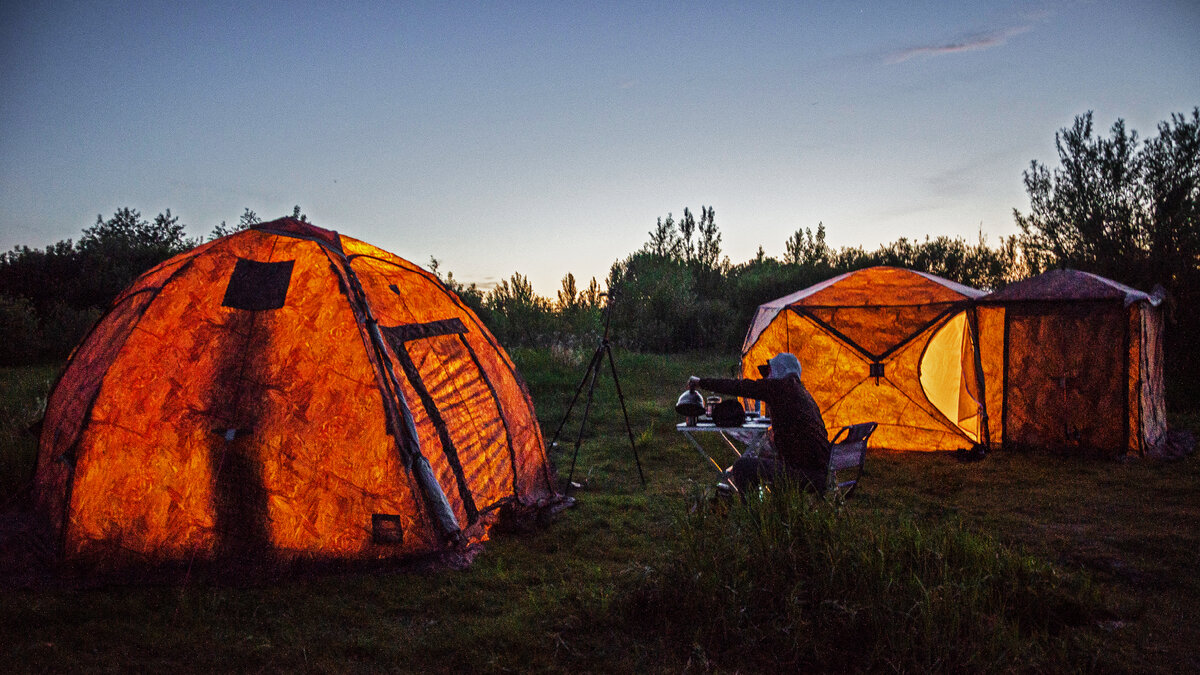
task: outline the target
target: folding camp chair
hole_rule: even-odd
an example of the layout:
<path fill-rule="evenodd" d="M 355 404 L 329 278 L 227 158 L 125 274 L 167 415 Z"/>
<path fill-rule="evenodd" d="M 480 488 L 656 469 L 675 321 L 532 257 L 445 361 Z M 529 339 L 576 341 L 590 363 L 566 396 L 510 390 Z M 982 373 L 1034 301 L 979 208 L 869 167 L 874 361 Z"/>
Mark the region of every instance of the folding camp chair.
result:
<path fill-rule="evenodd" d="M 867 422 L 843 427 L 837 432 L 831 444 L 829 465 L 826 476 L 826 496 L 835 495 L 842 499 L 848 498 L 856 486 L 863 473 L 868 440 L 877 427 L 876 422 Z M 718 484 L 718 491 L 725 496 L 738 493 L 731 478 L 731 469 L 726 469 L 723 474 L 725 480 Z M 839 472 L 849 472 L 854 471 L 853 478 L 839 478 Z"/>
<path fill-rule="evenodd" d="M 852 493 L 863 473 L 868 440 L 878 424 L 874 422 L 867 422 L 842 427 L 832 440 L 827 486 L 844 500 Z M 853 478 L 843 480 L 838 477 L 838 472 L 854 470 Z"/>

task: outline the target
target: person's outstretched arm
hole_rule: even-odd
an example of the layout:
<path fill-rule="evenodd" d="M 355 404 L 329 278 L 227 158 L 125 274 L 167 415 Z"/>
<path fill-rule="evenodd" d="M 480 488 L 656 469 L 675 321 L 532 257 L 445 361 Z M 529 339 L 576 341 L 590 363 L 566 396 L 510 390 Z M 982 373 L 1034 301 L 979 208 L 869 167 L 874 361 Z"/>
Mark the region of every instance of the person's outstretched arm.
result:
<path fill-rule="evenodd" d="M 689 387 L 702 389 L 725 395 L 730 395 L 770 402 L 773 397 L 774 387 L 772 381 L 767 379 L 759 380 L 720 378 L 700 378 L 694 377 L 689 380 Z"/>

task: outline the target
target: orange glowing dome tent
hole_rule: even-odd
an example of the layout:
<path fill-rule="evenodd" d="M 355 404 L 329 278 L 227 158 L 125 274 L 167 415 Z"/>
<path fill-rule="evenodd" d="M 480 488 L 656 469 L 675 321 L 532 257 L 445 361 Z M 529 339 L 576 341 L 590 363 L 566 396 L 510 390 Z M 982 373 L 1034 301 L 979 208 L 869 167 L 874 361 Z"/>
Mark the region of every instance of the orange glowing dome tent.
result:
<path fill-rule="evenodd" d="M 446 551 L 483 540 L 500 507 L 534 507 L 555 497 L 555 484 L 531 401 L 511 360 L 475 315 L 431 274 L 372 245 L 287 217 L 207 243 L 154 267 L 125 290 L 76 350 L 48 400 L 36 469 L 37 506 L 57 534 L 64 559 L 103 565 L 200 560 L 250 562 L 303 559 L 368 560 Z"/>
<path fill-rule="evenodd" d="M 847 425 L 870 421 L 879 423 L 871 443 L 892 450 L 951 450 L 972 447 L 987 437 L 986 417 L 979 392 L 980 371 L 969 307 L 983 292 L 930 274 L 893 267 L 879 266 L 847 273 L 759 306 L 742 348 L 742 377 L 759 378 L 757 367 L 779 352 L 793 352 L 802 363 L 804 383 L 820 407 L 825 424 L 832 431 Z"/>

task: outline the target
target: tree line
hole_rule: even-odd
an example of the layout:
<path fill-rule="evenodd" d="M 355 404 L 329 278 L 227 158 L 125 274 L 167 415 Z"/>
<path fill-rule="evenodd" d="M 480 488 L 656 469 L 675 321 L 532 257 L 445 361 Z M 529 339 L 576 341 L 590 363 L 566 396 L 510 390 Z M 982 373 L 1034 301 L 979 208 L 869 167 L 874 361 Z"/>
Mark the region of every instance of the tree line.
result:
<path fill-rule="evenodd" d="M 505 345 L 574 348 L 596 342 L 602 330 L 605 308 L 610 306 L 613 341 L 638 351 L 737 350 L 757 305 L 842 273 L 875 265 L 890 265 L 923 271 L 988 291 L 1058 266 L 1093 272 L 1147 291 L 1160 283 L 1168 293 L 1168 359 L 1196 374 L 1200 369 L 1181 339 L 1200 328 L 1194 305 L 1200 292 L 1200 107 L 1187 114 L 1174 114 L 1144 143 L 1118 119 L 1107 136 L 1096 133 L 1090 111 L 1054 135 L 1059 163 L 1053 168 L 1034 159 L 1022 177 L 1030 202 L 1029 212 L 1013 211 L 1020 232 L 989 245 L 982 235 L 974 242 L 958 237 L 902 238 L 869 251 L 861 247 L 830 247 L 823 223 L 796 230 L 785 243 L 782 258 L 767 256 L 761 246 L 753 259 L 735 264 L 723 253 L 721 233 L 712 206 L 659 218 L 641 248 L 613 264 L 603 284 L 594 277 L 584 286 L 568 272 L 554 298 L 540 297 L 519 271 L 489 290 L 460 282 L 431 258 L 429 268 L 469 304 Z M 62 358 L 120 290 L 152 265 L 196 245 L 169 210 L 147 221 L 135 209 L 125 208 L 85 229 L 78 242 L 65 241 L 40 249 L 17 247 L 0 257 L 0 363 Z M 208 236 L 213 239 L 261 222 L 248 208 L 235 225 L 219 224 Z M 291 215 L 304 219 L 298 205 Z"/>
<path fill-rule="evenodd" d="M 64 358 L 120 292 L 142 273 L 161 262 L 198 245 L 203 240 L 187 237 L 185 225 L 169 209 L 147 221 L 137 209 L 122 207 L 106 220 L 98 214 L 95 224 L 83 229 L 79 241 L 63 240 L 42 249 L 20 246 L 0 255 L 0 366 Z M 233 227 L 223 221 L 212 230 L 206 239 L 211 240 L 246 228 L 262 221 L 252 210 L 247 208 Z M 304 217 L 297 205 L 292 214 L 297 217 Z"/>
<path fill-rule="evenodd" d="M 902 238 L 871 251 L 858 246 L 833 248 L 827 244 L 824 225 L 796 230 L 786 242 L 783 258 L 767 257 L 760 246 L 755 258 L 735 265 L 723 254 L 713 207 L 702 207 L 698 218 L 687 208 L 681 218 L 660 218 L 641 248 L 613 265 L 605 282 L 610 293 L 613 334 L 627 349 L 666 352 L 695 349 L 737 350 L 758 305 L 846 272 L 880 264 L 924 271 L 982 290 L 994 290 L 1054 268 L 1071 268 L 1095 273 L 1148 292 L 1160 284 L 1167 293 L 1167 366 L 1200 376 L 1200 361 L 1187 343 L 1188 336 L 1200 333 L 1200 313 L 1193 309 L 1200 300 L 1200 107 L 1189 114 L 1175 114 L 1157 126 L 1157 135 L 1144 142 L 1119 119 L 1105 136 L 1096 132 L 1090 111 L 1054 135 L 1059 164 L 1053 168 L 1034 159 L 1023 175 L 1030 211 L 1012 210 L 1020 232 L 990 245 L 982 235 L 974 242 L 958 237 Z M 565 276 L 559 303 L 536 297 L 520 274 L 488 294 L 462 287 L 506 343 L 544 346 L 562 343 L 565 335 L 578 339 L 580 325 L 599 335 L 602 308 L 591 295 L 584 304 L 589 320 L 581 323 L 575 309 L 569 323 L 561 320 L 562 297 L 573 297 L 575 277 Z"/>

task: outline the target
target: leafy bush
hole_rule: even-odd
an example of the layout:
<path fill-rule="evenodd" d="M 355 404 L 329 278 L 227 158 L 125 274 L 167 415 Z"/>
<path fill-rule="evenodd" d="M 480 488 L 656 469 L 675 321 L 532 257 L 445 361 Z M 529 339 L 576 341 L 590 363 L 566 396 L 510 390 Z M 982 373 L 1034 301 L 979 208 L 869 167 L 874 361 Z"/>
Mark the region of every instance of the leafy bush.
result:
<path fill-rule="evenodd" d="M 66 357 L 83 338 L 103 313 L 99 307 L 92 307 L 78 309 L 59 303 L 50 306 L 43 318 L 43 341 L 41 346 L 43 358 L 58 359 Z"/>
<path fill-rule="evenodd" d="M 57 365 L 0 368 L 0 513 L 28 499 L 36 459 L 38 423 L 44 414 L 49 390 L 57 372 Z M 0 529 L 0 538 L 5 533 Z"/>
<path fill-rule="evenodd" d="M 33 360 L 38 353 L 41 342 L 41 332 L 36 312 L 32 304 L 25 297 L 11 297 L 0 293 L 0 365 L 13 365 L 27 363 Z"/>

